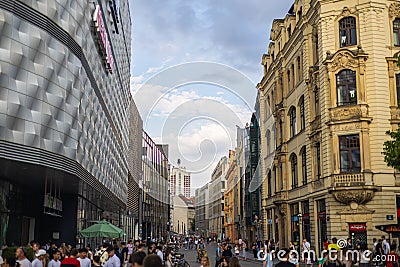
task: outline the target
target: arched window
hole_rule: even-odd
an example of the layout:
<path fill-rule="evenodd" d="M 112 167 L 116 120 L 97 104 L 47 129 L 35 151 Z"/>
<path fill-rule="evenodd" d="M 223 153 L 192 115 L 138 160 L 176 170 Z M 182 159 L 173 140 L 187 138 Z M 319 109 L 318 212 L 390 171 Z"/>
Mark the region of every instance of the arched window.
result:
<path fill-rule="evenodd" d="M 356 72 L 351 70 L 341 70 L 336 76 L 336 82 L 338 106 L 348 105 L 352 105 L 357 104 L 357 99 L 356 76 Z"/>
<path fill-rule="evenodd" d="M 268 156 L 271 152 L 271 134 L 270 130 L 267 130 L 266 139 L 267 137 L 267 154 Z"/>
<path fill-rule="evenodd" d="M 302 181 L 303 185 L 307 184 L 307 164 L 306 151 L 306 147 L 304 146 L 301 151 L 302 165 Z"/>
<path fill-rule="evenodd" d="M 292 188 L 294 188 L 298 187 L 298 175 L 297 171 L 298 165 L 297 161 L 297 157 L 294 153 L 290 155 L 291 168 L 292 186 Z"/>
<path fill-rule="evenodd" d="M 300 117 L 300 126 L 301 130 L 305 129 L 305 111 L 304 100 L 304 96 L 301 96 L 301 97 L 299 101 Z"/>
<path fill-rule="evenodd" d="M 293 138 L 296 134 L 296 108 L 293 106 L 292 106 L 289 111 L 290 128 L 290 137 Z"/>
<path fill-rule="evenodd" d="M 353 17 L 345 17 L 339 21 L 339 31 L 340 43 L 340 47 L 345 47 L 355 45 L 357 44 L 356 23 L 356 19 Z"/>
<path fill-rule="evenodd" d="M 268 180 L 266 181 L 268 182 L 267 195 L 269 197 L 271 197 L 272 193 L 272 179 L 271 170 L 269 170 L 267 177 Z"/>
<path fill-rule="evenodd" d="M 299 55 L 297 58 L 297 80 L 300 81 L 302 76 L 302 72 L 301 59 Z"/>
<path fill-rule="evenodd" d="M 400 46 L 400 18 L 396 18 L 393 23 L 393 28 L 394 44 L 396 46 Z"/>

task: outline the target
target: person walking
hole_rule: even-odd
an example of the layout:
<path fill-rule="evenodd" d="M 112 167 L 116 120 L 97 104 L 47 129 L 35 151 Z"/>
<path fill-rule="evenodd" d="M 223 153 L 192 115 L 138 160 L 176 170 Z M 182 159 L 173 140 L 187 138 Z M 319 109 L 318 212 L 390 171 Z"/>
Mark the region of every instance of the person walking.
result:
<path fill-rule="evenodd" d="M 48 264 L 48 266 L 46 267 L 60 267 L 61 263 L 60 261 L 61 255 L 59 251 L 57 251 L 53 254 L 52 258 Z"/>
<path fill-rule="evenodd" d="M 43 262 L 46 254 L 47 254 L 45 249 L 40 249 L 35 255 L 36 258 L 32 261 L 32 267 L 45 267 Z"/>
<path fill-rule="evenodd" d="M 78 254 L 79 253 L 77 249 L 73 248 L 70 252 L 70 256 L 64 259 L 61 263 L 61 267 L 80 267 L 80 262 L 77 260 Z"/>
<path fill-rule="evenodd" d="M 215 267 L 219 267 L 218 266 L 222 257 L 222 249 L 221 242 L 220 244 L 218 241 L 216 250 L 215 263 Z"/>
<path fill-rule="evenodd" d="M 119 258 L 115 253 L 115 251 L 113 247 L 111 246 L 107 248 L 108 255 L 108 259 L 104 265 L 104 267 L 121 267 L 121 262 Z"/>
<path fill-rule="evenodd" d="M 271 250 L 267 248 L 266 252 L 265 253 L 263 264 L 263 267 L 272 267 L 273 265 L 273 259 Z"/>
<path fill-rule="evenodd" d="M 26 258 L 27 252 L 26 254 L 26 249 L 22 247 L 18 248 L 17 248 L 15 255 L 16 255 L 16 262 L 20 264 L 18 265 L 21 267 L 32 267 L 32 265 L 30 261 Z"/>
<path fill-rule="evenodd" d="M 83 248 L 79 250 L 79 256 L 77 260 L 80 262 L 80 267 L 91 267 L 91 261 L 87 256 L 88 250 L 85 248 Z"/>

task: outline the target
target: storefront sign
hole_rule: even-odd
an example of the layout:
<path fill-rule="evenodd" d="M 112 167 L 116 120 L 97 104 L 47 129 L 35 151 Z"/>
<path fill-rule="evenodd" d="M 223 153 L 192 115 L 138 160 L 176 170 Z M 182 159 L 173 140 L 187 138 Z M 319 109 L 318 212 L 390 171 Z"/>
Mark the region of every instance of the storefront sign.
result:
<path fill-rule="evenodd" d="M 384 227 L 387 229 L 385 229 L 386 231 L 384 232 L 391 233 L 396 232 L 400 232 L 400 225 L 391 225 Z"/>
<path fill-rule="evenodd" d="M 349 224 L 350 233 L 351 232 L 365 232 L 366 230 L 366 224 Z"/>
<path fill-rule="evenodd" d="M 44 207 L 50 208 L 58 211 L 62 211 L 62 201 L 59 199 L 50 195 L 51 194 L 46 194 L 45 196 L 44 203 Z"/>
<path fill-rule="evenodd" d="M 95 11 L 93 15 L 93 20 L 95 23 L 96 31 L 98 35 L 99 39 L 99 44 L 102 51 L 106 56 L 105 58 L 106 68 L 107 69 L 109 73 L 113 73 L 114 65 L 114 61 L 113 56 L 111 51 L 111 47 L 107 33 L 105 27 L 101 9 L 100 5 L 97 5 Z"/>

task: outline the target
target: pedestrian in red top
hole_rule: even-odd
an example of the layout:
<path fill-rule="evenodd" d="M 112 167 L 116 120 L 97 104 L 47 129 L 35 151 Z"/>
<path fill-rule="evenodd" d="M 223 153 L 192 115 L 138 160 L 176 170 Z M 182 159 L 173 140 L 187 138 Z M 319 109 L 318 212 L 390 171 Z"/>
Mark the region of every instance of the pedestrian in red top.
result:
<path fill-rule="evenodd" d="M 390 252 L 387 256 L 386 254 L 386 267 L 399 267 L 399 257 L 397 253 L 396 254 L 395 249 L 393 246 L 390 248 Z"/>
<path fill-rule="evenodd" d="M 80 267 L 80 263 L 77 259 L 78 255 L 78 250 L 74 248 L 75 249 L 72 249 L 70 253 L 70 257 L 64 259 L 61 263 L 61 267 Z"/>

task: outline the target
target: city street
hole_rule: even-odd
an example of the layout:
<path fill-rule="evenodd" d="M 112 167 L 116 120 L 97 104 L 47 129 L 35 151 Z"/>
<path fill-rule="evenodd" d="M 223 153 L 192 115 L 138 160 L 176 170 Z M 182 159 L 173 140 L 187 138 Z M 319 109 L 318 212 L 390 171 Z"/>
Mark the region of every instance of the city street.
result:
<path fill-rule="evenodd" d="M 201 265 L 200 263 L 196 262 L 196 258 L 197 252 L 194 250 L 186 250 L 182 249 L 180 252 L 184 254 L 184 258 L 188 261 L 191 267 L 197 267 Z M 216 245 L 214 242 L 207 245 L 207 253 L 210 260 L 211 267 L 215 266 L 215 257 Z M 262 262 L 258 262 L 253 260 L 247 260 L 245 261 L 241 260 L 240 263 L 242 267 L 258 266 L 262 266 Z"/>

